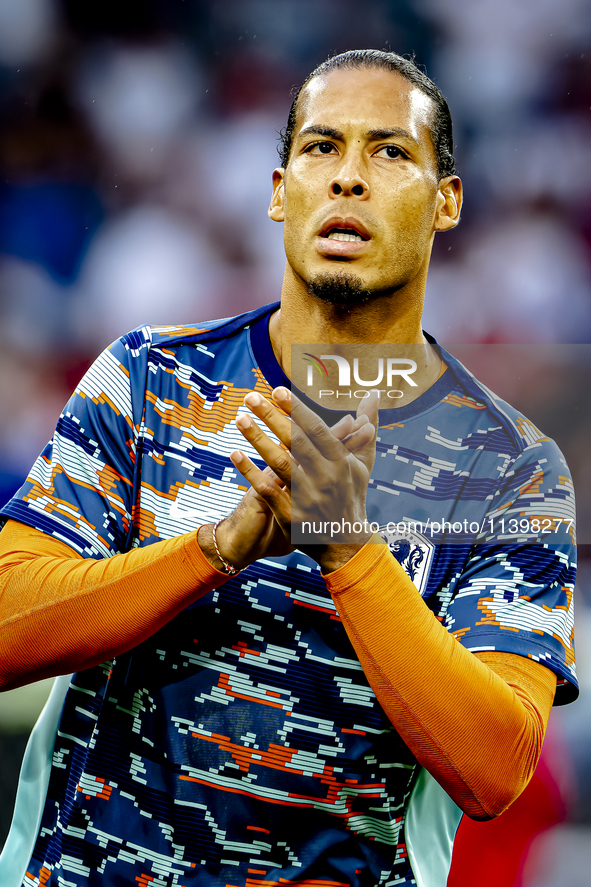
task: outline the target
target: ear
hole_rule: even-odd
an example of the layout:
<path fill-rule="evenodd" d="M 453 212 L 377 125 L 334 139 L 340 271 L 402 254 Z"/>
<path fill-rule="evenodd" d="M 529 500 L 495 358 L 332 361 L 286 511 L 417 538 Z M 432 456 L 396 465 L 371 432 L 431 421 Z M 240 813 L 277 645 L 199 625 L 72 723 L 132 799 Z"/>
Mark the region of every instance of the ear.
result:
<path fill-rule="evenodd" d="M 280 222 L 284 221 L 284 168 L 276 168 L 273 172 L 273 192 L 268 212 L 269 217 L 275 221 Z"/>
<path fill-rule="evenodd" d="M 440 180 L 438 187 L 435 217 L 434 224 L 434 230 L 439 231 L 444 231 L 453 228 L 459 223 L 463 197 L 463 190 L 462 183 L 459 177 L 455 176 L 449 176 Z"/>

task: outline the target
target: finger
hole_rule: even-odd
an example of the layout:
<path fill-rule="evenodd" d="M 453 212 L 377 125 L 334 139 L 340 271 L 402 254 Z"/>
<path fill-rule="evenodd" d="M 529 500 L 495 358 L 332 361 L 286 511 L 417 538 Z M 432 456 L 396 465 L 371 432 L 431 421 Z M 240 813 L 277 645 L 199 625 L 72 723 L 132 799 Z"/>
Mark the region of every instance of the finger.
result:
<path fill-rule="evenodd" d="M 271 481 L 275 482 L 280 489 L 283 489 L 284 483 L 274 471 L 267 465 L 263 470 L 263 474 L 268 477 Z"/>
<path fill-rule="evenodd" d="M 241 502 L 237 507 L 237 511 L 250 497 L 257 501 L 262 508 L 266 510 L 270 510 L 267 503 L 251 484 Z M 278 490 L 283 490 L 287 489 L 283 483 L 268 466 L 263 469 L 262 473 L 264 477 L 268 478 L 271 483 L 276 485 Z"/>
<path fill-rule="evenodd" d="M 361 399 L 357 409 L 357 417 L 366 416 L 369 422 L 371 422 L 377 430 L 378 424 L 379 402 L 379 391 L 376 389 L 371 389 L 368 396 Z"/>
<path fill-rule="evenodd" d="M 330 427 L 331 433 L 338 439 L 342 441 L 355 431 L 355 423 L 356 421 L 351 414 L 347 414 L 334 425 Z"/>
<path fill-rule="evenodd" d="M 236 421 L 236 425 L 239 430 L 259 454 L 280 480 L 282 484 L 289 487 L 291 483 L 292 461 L 291 454 L 270 439 L 248 415 L 242 415 Z"/>
<path fill-rule="evenodd" d="M 375 460 L 375 445 L 379 419 L 379 392 L 375 389 L 370 391 L 369 396 L 363 399 L 358 406 L 357 415 L 358 420 L 363 416 L 367 416 L 368 422 L 361 427 L 357 433 L 360 437 L 356 440 L 359 445 L 355 449 L 355 455 L 366 467 L 370 472 Z"/>
<path fill-rule="evenodd" d="M 337 439 L 341 440 L 349 434 L 350 434 L 367 421 L 374 421 L 369 418 L 368 409 L 367 398 L 363 398 L 358 405 L 356 420 L 351 414 L 347 414 L 334 425 L 330 427 L 330 430 Z M 306 409 L 296 396 L 283 386 L 280 386 L 273 390 L 271 397 L 283 411 L 291 415 L 292 409 L 292 404 L 305 410 Z M 375 413 L 376 423 L 377 421 L 377 408 L 379 401 L 377 389 L 369 393 L 375 395 L 375 401 L 369 401 L 372 405 L 372 417 Z"/>
<path fill-rule="evenodd" d="M 269 466 L 265 466 L 262 470 L 264 477 L 268 478 L 270 482 L 276 485 L 279 490 L 285 489 L 284 483 L 275 473 Z M 252 486 L 248 489 L 250 493 L 258 497 L 258 495 Z"/>
<path fill-rule="evenodd" d="M 292 396 L 290 390 L 283 386 L 279 386 L 272 390 L 271 396 L 272 400 L 285 412 L 289 415 L 291 415 Z"/>
<path fill-rule="evenodd" d="M 298 461 L 306 468 L 308 459 L 313 456 L 306 445 L 306 440 L 310 441 L 315 449 L 325 458 L 331 461 L 336 461 L 346 456 L 347 452 L 339 439 L 332 434 L 331 430 L 323 420 L 312 410 L 307 407 L 291 392 L 282 386 L 273 390 L 272 397 L 285 412 L 289 413 L 296 426 L 304 433 L 304 437 L 298 436 L 297 431 L 292 427 L 292 450 Z"/>
<path fill-rule="evenodd" d="M 341 440 L 349 452 L 353 453 L 364 446 L 371 438 L 373 434 L 373 427 L 365 414 L 361 414 L 354 419 L 351 415 L 347 415 L 334 426 L 331 427 L 331 431 L 337 438 Z M 360 435 L 358 432 L 366 426 L 365 431 Z"/>
<path fill-rule="evenodd" d="M 291 448 L 292 423 L 289 417 L 282 412 L 272 403 L 257 392 L 249 392 L 244 399 L 245 405 L 260 419 L 264 422 L 267 426 L 282 442 L 286 447 Z"/>
<path fill-rule="evenodd" d="M 359 429 L 347 437 L 343 442 L 350 453 L 354 453 L 357 455 L 363 448 L 372 443 L 375 437 L 375 429 L 371 422 L 365 422 Z"/>
<path fill-rule="evenodd" d="M 289 417 L 293 403 L 289 392 L 284 388 L 279 388 L 274 390 L 274 400 L 276 395 L 281 404 L 282 413 L 275 405 L 264 398 L 256 392 L 252 392 L 245 396 L 244 402 L 251 409 L 254 414 L 266 424 L 268 428 L 276 434 L 285 446 L 289 448 L 292 454 L 292 460 L 296 465 L 301 463 L 309 470 L 318 467 L 318 450 L 305 434 Z M 297 458 L 293 453 L 297 453 Z"/>
<path fill-rule="evenodd" d="M 260 470 L 245 453 L 239 450 L 235 450 L 230 455 L 230 459 L 239 472 L 244 476 L 256 493 L 269 507 L 278 520 L 289 520 L 290 512 L 290 494 L 285 488 L 280 486 L 281 482 L 271 469 Z"/>

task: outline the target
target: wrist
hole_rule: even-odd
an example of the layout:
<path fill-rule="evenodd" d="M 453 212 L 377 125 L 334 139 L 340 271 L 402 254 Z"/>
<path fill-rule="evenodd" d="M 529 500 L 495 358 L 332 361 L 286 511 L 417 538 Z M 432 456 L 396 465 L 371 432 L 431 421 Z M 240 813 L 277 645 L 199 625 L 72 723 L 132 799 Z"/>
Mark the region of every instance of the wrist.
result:
<path fill-rule="evenodd" d="M 322 575 L 327 575 L 341 568 L 364 547 L 364 544 L 352 544 L 348 545 L 340 544 L 326 546 L 325 550 L 317 561 L 321 569 Z"/>
<path fill-rule="evenodd" d="M 363 548 L 372 537 L 371 533 L 366 540 L 362 542 L 348 543 L 338 543 L 323 545 L 311 546 L 307 546 L 302 550 L 318 563 L 324 576 L 341 568 Z"/>
<path fill-rule="evenodd" d="M 331 571 L 322 570 L 322 574 L 332 595 L 336 591 L 343 591 L 357 584 L 360 580 L 364 580 L 373 575 L 375 569 L 384 557 L 395 565 L 393 569 L 398 572 L 404 570 L 390 553 L 387 542 L 376 532 L 349 560 L 342 564 L 342 570 L 338 567 Z"/>
<path fill-rule="evenodd" d="M 205 557 L 213 568 L 220 572 L 228 576 L 232 576 L 244 569 L 248 564 L 237 563 L 232 556 L 232 552 L 228 548 L 224 532 L 220 532 L 222 524 L 221 523 L 215 524 L 208 524 L 201 526 L 198 532 L 197 541 Z"/>
<path fill-rule="evenodd" d="M 373 551 L 387 545 L 384 539 L 379 533 L 375 532 L 362 544 L 336 544 L 331 546 L 327 546 L 321 557 L 315 558 L 321 567 L 322 574 L 326 577 L 330 574 L 335 572 L 345 565 L 363 550 L 366 552 L 364 558 L 373 558 Z M 375 555 L 378 556 L 377 550 Z"/>

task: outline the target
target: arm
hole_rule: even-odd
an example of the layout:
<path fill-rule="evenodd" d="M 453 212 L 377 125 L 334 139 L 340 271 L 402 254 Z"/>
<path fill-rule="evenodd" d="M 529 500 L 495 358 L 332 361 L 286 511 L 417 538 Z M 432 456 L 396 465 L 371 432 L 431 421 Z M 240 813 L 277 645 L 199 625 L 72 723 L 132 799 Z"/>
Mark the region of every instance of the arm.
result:
<path fill-rule="evenodd" d="M 204 555 L 197 541 L 199 531 L 101 560 L 85 559 L 67 545 L 38 530 L 10 520 L 0 534 L 0 689 L 8 689 L 47 677 L 91 667 L 126 651 L 145 640 L 192 602 L 227 580 L 227 574 L 218 571 Z"/>
<path fill-rule="evenodd" d="M 476 819 L 488 819 L 502 812 L 521 792 L 535 769 L 556 685 L 555 673 L 536 663 L 510 654 L 487 654 L 478 658 L 459 643 L 433 615 L 402 568 L 379 537 L 374 537 L 375 544 L 366 544 L 367 536 L 344 540 L 349 544 L 308 546 L 309 553 L 319 564 L 350 638 L 378 700 L 408 747 L 466 813 Z M 251 461 L 242 452 L 233 453 L 231 459 L 271 508 L 279 524 L 288 529 L 310 515 L 319 522 L 343 515 L 349 520 L 363 521 L 367 479 L 373 463 L 373 439 L 368 427 L 377 425 L 377 405 L 366 404 L 369 422 L 342 443 L 312 413 L 298 403 L 293 426 L 267 402 L 249 395 L 244 401 L 293 453 L 291 435 L 298 441 L 297 462 L 287 463 L 284 451 L 274 445 L 255 423 L 242 417 L 237 426 L 286 485 L 281 489 L 271 488 Z M 278 388 L 272 395 L 284 411 L 290 410 L 290 393 Z M 292 476 L 297 483 L 297 495 L 290 495 Z"/>
<path fill-rule="evenodd" d="M 499 814 L 524 790 L 537 764 L 556 685 L 555 674 L 540 664 L 513 654 L 492 652 L 472 654 L 455 639 L 433 615 L 385 544 L 369 544 L 338 570 L 324 577 L 365 673 L 384 710 L 418 761 L 430 771 L 462 810 L 475 819 L 487 819 Z"/>
<path fill-rule="evenodd" d="M 97 560 L 82 557 L 67 545 L 36 529 L 10 519 L 0 534 L 0 690 L 9 689 L 34 681 L 91 667 L 129 650 L 151 636 L 186 607 L 228 579 L 213 543 L 212 525 L 205 525 L 190 533 L 111 557 Z M 290 550 L 264 503 L 250 490 L 218 532 L 218 544 L 225 559 L 240 567 L 267 554 L 282 554 Z M 227 536 L 234 539 L 230 552 L 227 546 Z"/>
<path fill-rule="evenodd" d="M 2 511 L 10 519 L 0 535 L 0 687 L 9 688 L 44 677 L 89 667 L 135 647 L 188 605 L 227 579 L 213 545 L 211 525 L 194 531 L 188 520 L 164 521 L 158 529 L 153 511 L 142 509 L 140 489 L 143 448 L 138 453 L 139 431 L 145 406 L 150 336 L 143 329 L 117 341 L 100 355 L 82 379 L 58 420 L 54 435 L 34 465 L 18 495 Z M 218 531 L 218 544 L 227 561 L 239 568 L 267 554 L 283 554 L 290 550 L 265 503 L 250 489 Z M 163 492 L 160 505 L 167 511 L 172 497 Z M 226 535 L 234 533 L 231 552 L 224 547 Z M 132 539 L 141 540 L 143 547 L 131 550 Z M 160 535 L 183 534 L 163 542 Z M 273 484 L 273 474 L 267 471 L 267 480 Z"/>

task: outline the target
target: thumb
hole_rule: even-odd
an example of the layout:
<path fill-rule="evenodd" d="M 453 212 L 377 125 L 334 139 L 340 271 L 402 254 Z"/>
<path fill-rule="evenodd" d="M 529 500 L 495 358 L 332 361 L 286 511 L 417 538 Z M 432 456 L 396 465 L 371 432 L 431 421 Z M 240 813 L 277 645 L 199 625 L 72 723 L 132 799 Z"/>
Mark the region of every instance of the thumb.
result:
<path fill-rule="evenodd" d="M 371 471 L 375 458 L 377 430 L 379 426 L 379 391 L 374 389 L 369 392 L 369 395 L 361 400 L 357 410 L 357 417 L 366 416 L 368 421 L 358 432 L 359 435 L 367 436 L 367 440 L 355 453 L 356 457 Z"/>

